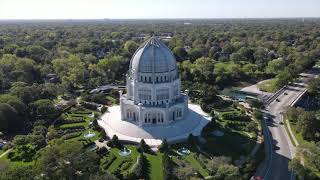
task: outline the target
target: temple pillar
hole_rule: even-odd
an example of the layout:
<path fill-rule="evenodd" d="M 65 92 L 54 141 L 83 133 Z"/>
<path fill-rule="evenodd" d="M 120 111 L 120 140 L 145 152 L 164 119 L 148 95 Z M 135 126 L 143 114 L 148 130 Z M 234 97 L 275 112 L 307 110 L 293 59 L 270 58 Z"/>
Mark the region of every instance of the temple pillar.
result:
<path fill-rule="evenodd" d="M 163 121 L 169 122 L 170 118 L 169 111 L 169 104 L 170 103 L 166 102 L 165 115 L 164 116 L 165 120 Z"/>
<path fill-rule="evenodd" d="M 138 119 L 138 123 L 140 127 L 143 125 L 142 109 L 142 103 L 139 103 L 138 106 L 138 112 L 139 116 Z"/>
<path fill-rule="evenodd" d="M 189 98 L 188 93 L 189 95 L 189 91 L 187 88 L 185 91 L 185 96 L 186 94 L 185 99 L 185 106 L 187 110 L 188 108 L 188 104 Z"/>
<path fill-rule="evenodd" d="M 124 109 L 123 106 L 123 96 L 122 98 L 123 94 L 123 91 L 121 90 L 119 90 L 119 97 L 120 95 L 119 99 L 120 105 L 120 109 L 121 113 L 120 111 L 121 116 L 121 120 L 124 120 L 124 115 L 125 113 L 123 109 Z"/>

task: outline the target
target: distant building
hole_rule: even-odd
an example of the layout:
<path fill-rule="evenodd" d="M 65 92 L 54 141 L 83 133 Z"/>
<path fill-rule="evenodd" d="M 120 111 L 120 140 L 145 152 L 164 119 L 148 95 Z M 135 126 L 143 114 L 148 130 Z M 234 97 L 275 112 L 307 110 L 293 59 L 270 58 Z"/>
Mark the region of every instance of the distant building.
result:
<path fill-rule="evenodd" d="M 168 41 L 172 39 L 173 34 L 168 32 L 166 33 L 159 33 L 161 34 L 157 37 L 160 39 L 164 41 Z"/>

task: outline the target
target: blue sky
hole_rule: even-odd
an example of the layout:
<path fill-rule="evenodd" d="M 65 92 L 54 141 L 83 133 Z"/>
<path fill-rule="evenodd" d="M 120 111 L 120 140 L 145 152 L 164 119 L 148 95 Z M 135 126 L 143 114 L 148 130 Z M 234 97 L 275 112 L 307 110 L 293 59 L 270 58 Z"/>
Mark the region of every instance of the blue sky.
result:
<path fill-rule="evenodd" d="M 102 18 L 123 19 L 132 19 L 141 18 L 145 19 L 152 18 L 262 18 L 285 17 L 320 17 L 320 0 L 0 0 L 0 19 L 98 19 Z"/>

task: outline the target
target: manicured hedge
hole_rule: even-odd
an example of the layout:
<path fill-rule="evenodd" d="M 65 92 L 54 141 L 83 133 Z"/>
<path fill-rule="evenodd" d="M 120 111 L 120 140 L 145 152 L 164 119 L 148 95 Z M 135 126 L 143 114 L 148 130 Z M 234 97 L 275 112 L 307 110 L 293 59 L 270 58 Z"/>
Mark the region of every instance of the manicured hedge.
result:
<path fill-rule="evenodd" d="M 77 137 L 78 137 L 83 133 L 79 132 L 74 132 L 76 133 L 72 133 L 64 135 L 63 138 L 65 140 L 71 139 Z"/>
<path fill-rule="evenodd" d="M 121 172 L 128 170 L 131 166 L 133 164 L 133 160 L 131 158 L 127 158 L 129 159 L 125 159 L 124 162 L 123 160 L 119 166 L 120 167 L 120 171 L 123 171 Z"/>
<path fill-rule="evenodd" d="M 170 179 L 172 179 L 173 173 L 173 163 L 170 157 L 169 157 L 167 153 L 163 153 L 165 154 L 162 156 L 163 172 L 164 178 L 165 180 Z"/>
<path fill-rule="evenodd" d="M 82 119 L 77 119 L 75 120 L 62 120 L 58 123 L 63 124 L 68 124 L 81 123 L 86 121 Z"/>
<path fill-rule="evenodd" d="M 226 120 L 244 121 L 249 121 L 250 119 L 250 117 L 248 116 L 235 111 L 231 112 L 226 112 L 221 115 L 222 118 Z"/>
<path fill-rule="evenodd" d="M 109 154 L 109 155 L 102 159 L 102 168 L 105 170 L 107 170 L 109 167 L 114 161 L 114 159 L 115 161 L 117 157 L 112 153 Z"/>
<path fill-rule="evenodd" d="M 147 159 L 143 153 L 141 153 L 137 158 L 137 160 L 133 166 L 131 168 L 128 173 L 126 178 L 129 179 L 145 179 L 147 175 L 147 166 L 146 166 L 148 162 L 147 163 Z"/>
<path fill-rule="evenodd" d="M 92 112 L 86 111 L 77 111 L 72 113 L 76 114 L 92 114 Z"/>
<path fill-rule="evenodd" d="M 69 126 L 65 127 L 61 127 L 59 128 L 63 130 L 68 129 L 80 129 L 84 130 L 85 128 L 85 126 L 81 125 L 77 125 L 79 126 Z"/>

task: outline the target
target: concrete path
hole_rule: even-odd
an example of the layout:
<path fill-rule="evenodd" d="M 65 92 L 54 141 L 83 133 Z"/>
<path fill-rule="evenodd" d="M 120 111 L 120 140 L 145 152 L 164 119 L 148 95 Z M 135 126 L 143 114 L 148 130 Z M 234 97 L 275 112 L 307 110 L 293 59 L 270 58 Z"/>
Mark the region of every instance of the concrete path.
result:
<path fill-rule="evenodd" d="M 259 95 L 265 95 L 270 96 L 274 93 L 270 93 L 262 91 L 258 88 L 258 84 L 262 83 L 266 81 L 269 81 L 267 80 L 263 80 L 265 81 L 261 81 L 256 84 L 242 88 L 240 91 L 254 94 Z"/>
<path fill-rule="evenodd" d="M 1 154 L 0 157 L 1 159 L 3 157 L 11 151 L 13 149 L 8 149 L 8 150 Z"/>

